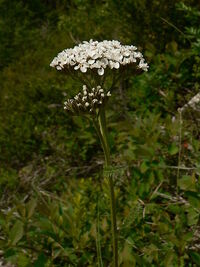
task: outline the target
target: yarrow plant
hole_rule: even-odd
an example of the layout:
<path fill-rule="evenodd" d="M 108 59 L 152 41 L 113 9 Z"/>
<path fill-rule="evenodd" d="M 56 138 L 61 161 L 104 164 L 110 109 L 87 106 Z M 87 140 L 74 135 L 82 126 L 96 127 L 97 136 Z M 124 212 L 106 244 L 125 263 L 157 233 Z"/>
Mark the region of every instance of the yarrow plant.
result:
<path fill-rule="evenodd" d="M 113 176 L 110 170 L 112 164 L 109 147 L 105 113 L 111 93 L 119 81 L 124 78 L 124 75 L 129 75 L 138 74 L 144 71 L 147 71 L 149 66 L 145 61 L 142 53 L 137 51 L 137 47 L 132 45 L 123 45 L 118 41 L 114 40 L 110 41 L 105 40 L 101 42 L 90 40 L 89 42 L 85 41 L 73 48 L 63 50 L 53 60 L 49 65 L 81 82 L 83 86 L 82 91 L 75 95 L 74 98 L 69 99 L 64 102 L 64 108 L 70 115 L 83 115 L 92 120 L 100 140 L 104 152 L 105 160 L 105 167 L 106 173 L 105 177 L 108 181 L 110 196 L 110 203 L 112 234 L 113 260 L 113 266 L 118 267 L 118 250 L 117 231 L 116 210 L 114 186 Z"/>

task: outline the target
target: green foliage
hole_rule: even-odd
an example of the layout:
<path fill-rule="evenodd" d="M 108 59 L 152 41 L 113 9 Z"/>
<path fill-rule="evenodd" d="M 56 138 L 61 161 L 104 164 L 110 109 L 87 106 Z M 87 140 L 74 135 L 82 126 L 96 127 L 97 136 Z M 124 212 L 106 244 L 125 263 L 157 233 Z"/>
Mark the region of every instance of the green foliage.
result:
<path fill-rule="evenodd" d="M 109 142 L 111 146 L 114 176 L 117 199 L 117 221 L 119 229 L 119 252 L 120 266 L 162 266 L 199 266 L 200 259 L 199 246 L 200 183 L 199 178 L 200 165 L 199 120 L 199 111 L 187 110 L 183 115 L 182 125 L 177 109 L 187 103 L 200 90 L 200 38 L 199 23 L 200 11 L 196 1 L 117 1 L 112 0 L 102 1 L 39 1 L 10 1 L 0 0 L 0 7 L 0 79 L 1 83 L 0 96 L 0 248 L 3 258 L 19 267 L 82 266 L 97 266 L 102 258 L 103 266 L 109 266 L 111 260 L 109 198 L 107 183 L 103 179 L 103 155 L 93 127 L 86 120 L 75 117 L 68 117 L 62 107 L 64 100 L 78 92 L 80 84 L 50 69 L 49 63 L 58 52 L 80 41 L 90 39 L 117 39 L 124 43 L 139 45 L 143 48 L 151 69 L 148 73 L 123 81 L 111 97 L 108 114 Z"/>

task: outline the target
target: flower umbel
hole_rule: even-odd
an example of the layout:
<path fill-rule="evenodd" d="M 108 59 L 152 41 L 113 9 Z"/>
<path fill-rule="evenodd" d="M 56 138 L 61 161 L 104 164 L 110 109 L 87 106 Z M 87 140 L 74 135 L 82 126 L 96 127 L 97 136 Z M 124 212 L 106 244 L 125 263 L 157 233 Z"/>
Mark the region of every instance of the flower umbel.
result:
<path fill-rule="evenodd" d="M 104 73 L 106 68 L 114 69 L 118 69 L 122 66 L 129 65 L 133 65 L 142 70 L 147 71 L 149 66 L 145 61 L 143 57 L 142 53 L 137 51 L 137 47 L 132 45 L 121 45 L 120 41 L 113 40 L 111 41 L 105 40 L 101 42 L 90 40 L 89 42 L 85 41 L 83 43 L 76 46 L 74 48 L 66 49 L 59 53 L 53 60 L 49 66 L 54 67 L 58 70 L 63 70 L 67 69 L 74 70 L 79 70 L 83 73 L 86 73 L 89 69 L 94 70 L 101 76 L 105 74 Z"/>
<path fill-rule="evenodd" d="M 104 93 L 104 89 L 99 86 L 98 86 L 90 91 L 88 89 L 86 85 L 83 85 L 83 90 L 76 95 L 73 99 L 69 99 L 65 102 L 64 103 L 64 109 L 74 115 L 79 115 L 84 113 L 89 114 L 95 114 L 96 110 L 106 103 L 106 102 L 111 95 L 110 91 Z"/>

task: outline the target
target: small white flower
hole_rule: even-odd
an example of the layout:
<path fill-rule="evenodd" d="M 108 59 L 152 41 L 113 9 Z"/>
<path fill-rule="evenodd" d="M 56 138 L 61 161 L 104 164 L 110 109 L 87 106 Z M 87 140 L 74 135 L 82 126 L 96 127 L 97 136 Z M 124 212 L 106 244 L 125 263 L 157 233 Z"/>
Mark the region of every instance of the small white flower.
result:
<path fill-rule="evenodd" d="M 111 60 L 110 59 L 109 64 L 110 68 L 113 69 L 114 68 L 114 64 L 116 64 Z"/>
<path fill-rule="evenodd" d="M 77 63 L 76 62 L 72 60 L 68 63 L 72 66 L 73 66 Z"/>
<path fill-rule="evenodd" d="M 147 63 L 144 63 L 144 61 L 142 58 L 139 63 L 139 68 L 143 69 L 144 71 L 148 71 L 148 67 L 149 67 Z"/>
<path fill-rule="evenodd" d="M 119 62 L 115 62 L 114 64 L 114 68 L 117 69 L 121 66 L 120 65 Z"/>
<path fill-rule="evenodd" d="M 102 68 L 101 68 L 99 70 L 98 68 L 98 73 L 101 77 L 104 73 L 104 69 Z"/>
<path fill-rule="evenodd" d="M 57 71 L 58 70 L 62 70 L 62 67 L 60 66 L 56 66 Z"/>
<path fill-rule="evenodd" d="M 87 103 L 86 101 L 85 106 L 88 107 L 89 105 L 88 101 Z"/>
<path fill-rule="evenodd" d="M 95 63 L 95 60 L 93 59 L 91 59 L 87 62 L 91 65 Z"/>
<path fill-rule="evenodd" d="M 107 93 L 107 96 L 111 96 L 111 94 L 109 90 Z"/>
<path fill-rule="evenodd" d="M 128 57 L 129 55 L 130 57 L 130 52 L 129 51 L 125 51 L 124 56 Z"/>
<path fill-rule="evenodd" d="M 86 71 L 87 73 L 87 67 L 84 65 L 80 67 L 81 72 L 85 73 Z"/>

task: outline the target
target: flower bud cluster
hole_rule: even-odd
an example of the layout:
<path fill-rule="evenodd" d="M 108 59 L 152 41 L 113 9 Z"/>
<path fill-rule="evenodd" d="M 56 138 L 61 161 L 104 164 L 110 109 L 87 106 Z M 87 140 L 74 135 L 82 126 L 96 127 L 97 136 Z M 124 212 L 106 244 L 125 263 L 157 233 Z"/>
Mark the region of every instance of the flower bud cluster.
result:
<path fill-rule="evenodd" d="M 65 102 L 64 103 L 64 109 L 69 112 L 73 114 L 87 113 L 94 114 L 97 108 L 101 108 L 99 107 L 104 104 L 111 95 L 110 90 L 106 93 L 103 88 L 100 87 L 102 86 L 98 86 L 90 91 L 88 89 L 85 84 L 84 86 L 83 84 L 83 90 L 76 95 L 73 99 L 69 99 Z"/>
<path fill-rule="evenodd" d="M 53 60 L 49 66 L 54 67 L 58 70 L 62 70 L 67 68 L 71 68 L 75 70 L 79 70 L 83 73 L 86 73 L 88 69 L 95 69 L 99 75 L 103 75 L 106 68 L 115 69 L 119 69 L 121 65 L 123 66 L 133 64 L 139 69 L 147 71 L 149 66 L 145 61 L 141 52 L 137 52 L 137 47 L 132 45 L 123 45 L 118 41 L 113 40 L 109 41 L 105 40 L 101 42 L 90 40 L 89 42 L 85 41 L 81 44 L 70 49 L 66 49 L 59 53 Z"/>

